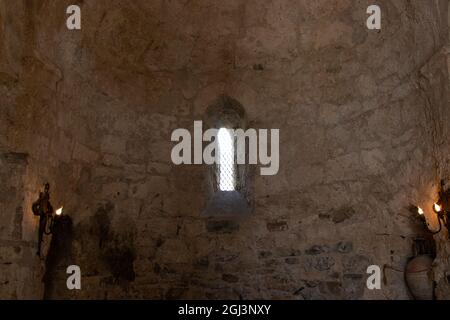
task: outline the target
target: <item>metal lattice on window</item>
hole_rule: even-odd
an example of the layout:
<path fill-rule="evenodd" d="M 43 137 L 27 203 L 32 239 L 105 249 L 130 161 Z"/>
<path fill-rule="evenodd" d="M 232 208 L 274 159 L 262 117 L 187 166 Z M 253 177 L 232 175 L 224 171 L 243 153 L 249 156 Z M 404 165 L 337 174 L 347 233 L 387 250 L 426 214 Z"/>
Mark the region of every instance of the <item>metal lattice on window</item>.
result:
<path fill-rule="evenodd" d="M 234 158 L 235 158 L 234 136 L 232 134 L 231 130 L 225 128 L 221 128 L 218 133 L 218 141 L 219 163 L 216 168 L 217 186 L 220 191 L 235 191 L 236 187 L 236 174 Z"/>

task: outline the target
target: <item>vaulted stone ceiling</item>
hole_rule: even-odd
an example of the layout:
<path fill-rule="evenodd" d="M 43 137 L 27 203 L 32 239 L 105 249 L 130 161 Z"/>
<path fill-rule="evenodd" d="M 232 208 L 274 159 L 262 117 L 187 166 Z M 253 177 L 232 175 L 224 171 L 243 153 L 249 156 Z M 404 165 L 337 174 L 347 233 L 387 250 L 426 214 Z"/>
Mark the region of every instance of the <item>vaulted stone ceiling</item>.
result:
<path fill-rule="evenodd" d="M 44 286 L 40 281 L 45 269 L 45 260 L 35 257 L 37 221 L 29 209 L 43 183 L 50 181 L 54 206 L 62 206 L 74 223 L 70 249 L 55 260 L 56 270 L 46 288 L 46 298 L 183 298 L 390 299 L 411 298 L 404 283 L 403 270 L 412 253 L 413 240 L 425 232 L 408 208 L 411 203 L 429 208 L 435 199 L 439 180 L 448 178 L 448 102 L 447 51 L 448 39 L 447 0 L 377 1 L 383 10 L 383 26 L 380 32 L 366 29 L 367 7 L 372 1 L 359 0 L 205 1 L 78 1 L 82 11 L 82 28 L 78 31 L 66 29 L 66 8 L 72 1 L 46 1 L 0 0 L 0 174 L 3 182 L 0 189 L 0 269 L 0 298 L 43 298 Z M 239 221 L 207 218 L 200 214 L 206 204 L 205 166 L 175 166 L 170 162 L 171 132 L 177 128 L 192 128 L 193 122 L 204 118 L 206 110 L 225 94 L 242 104 L 252 128 L 280 128 L 280 172 L 274 177 L 254 176 L 254 213 Z M 448 298 L 448 242 L 443 234 L 435 236 L 439 248 L 435 268 L 438 298 Z M 365 288 L 366 267 L 372 264 L 385 266 L 386 283 L 379 292 Z M 83 273 L 83 291 L 67 291 L 64 265 L 79 264 Z"/>

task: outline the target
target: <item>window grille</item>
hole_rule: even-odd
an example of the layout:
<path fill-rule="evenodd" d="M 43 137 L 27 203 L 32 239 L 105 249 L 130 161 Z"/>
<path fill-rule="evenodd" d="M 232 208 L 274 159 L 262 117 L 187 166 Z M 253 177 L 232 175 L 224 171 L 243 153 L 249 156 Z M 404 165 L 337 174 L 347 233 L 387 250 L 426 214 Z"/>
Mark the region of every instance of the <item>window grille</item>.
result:
<path fill-rule="evenodd" d="M 234 137 L 232 134 L 231 130 L 225 128 L 221 128 L 218 133 L 218 141 L 219 163 L 216 170 L 217 170 L 216 175 L 218 177 L 217 182 L 218 189 L 221 191 L 235 191 L 236 187 L 236 180 L 235 153 Z"/>

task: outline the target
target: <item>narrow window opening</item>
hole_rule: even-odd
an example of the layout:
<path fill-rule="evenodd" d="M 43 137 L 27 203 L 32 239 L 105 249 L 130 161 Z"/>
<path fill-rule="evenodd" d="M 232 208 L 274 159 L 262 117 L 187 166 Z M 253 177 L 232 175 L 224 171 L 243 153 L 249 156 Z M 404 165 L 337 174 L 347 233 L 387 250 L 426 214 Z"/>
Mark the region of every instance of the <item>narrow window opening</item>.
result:
<path fill-rule="evenodd" d="M 214 151 L 215 164 L 208 165 L 206 172 L 205 187 L 208 192 L 204 209 L 203 214 L 208 217 L 240 217 L 252 213 L 254 208 L 253 185 L 253 171 L 248 163 L 238 163 L 238 152 L 244 152 L 247 159 L 248 153 L 248 145 L 243 148 L 239 143 L 239 148 L 236 134 L 236 130 L 242 129 L 245 133 L 247 126 L 247 119 L 245 111 L 238 101 L 225 95 L 218 97 L 216 102 L 208 107 L 205 116 L 205 128 L 210 129 L 214 129 L 214 142 L 208 150 L 212 153 Z"/>
<path fill-rule="evenodd" d="M 236 176 L 234 158 L 235 158 L 234 137 L 231 130 L 225 128 L 221 128 L 218 133 L 218 141 L 219 163 L 217 167 L 218 171 L 218 189 L 221 191 L 236 191 Z"/>

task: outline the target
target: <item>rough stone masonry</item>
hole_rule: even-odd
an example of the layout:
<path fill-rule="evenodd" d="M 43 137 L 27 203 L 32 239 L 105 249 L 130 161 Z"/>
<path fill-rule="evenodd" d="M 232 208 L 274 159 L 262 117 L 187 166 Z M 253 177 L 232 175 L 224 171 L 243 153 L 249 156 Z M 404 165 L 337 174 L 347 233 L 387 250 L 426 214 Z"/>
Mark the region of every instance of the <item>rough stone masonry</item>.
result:
<path fill-rule="evenodd" d="M 381 31 L 366 29 L 368 0 L 329 0 L 137 1 L 0 0 L 0 283 L 0 298 L 151 299 L 410 299 L 403 273 L 415 239 L 426 232 L 408 208 L 411 204 L 432 205 L 440 179 L 449 179 L 448 45 L 448 0 L 377 0 L 384 14 Z M 201 216 L 207 197 L 205 181 L 206 166 L 175 166 L 170 159 L 172 130 L 191 126 L 194 121 L 204 119 L 207 109 L 225 96 L 243 106 L 250 128 L 280 128 L 280 167 L 277 176 L 252 176 L 254 206 L 253 213 L 242 220 Z M 42 282 L 46 262 L 35 255 L 38 222 L 31 212 L 31 206 L 44 182 L 51 183 L 54 207 L 62 206 L 74 223 L 69 249 L 54 261 L 51 283 Z M 435 236 L 437 255 L 434 265 L 437 299 L 450 299 L 448 280 L 450 245 L 446 231 Z M 383 267 L 383 289 L 370 291 L 365 284 L 367 266 L 374 264 Z M 65 270 L 68 264 L 77 264 L 82 270 L 82 290 L 67 291 Z M 66 8 L 76 2 L 82 11 L 82 30 L 66 30 Z"/>

